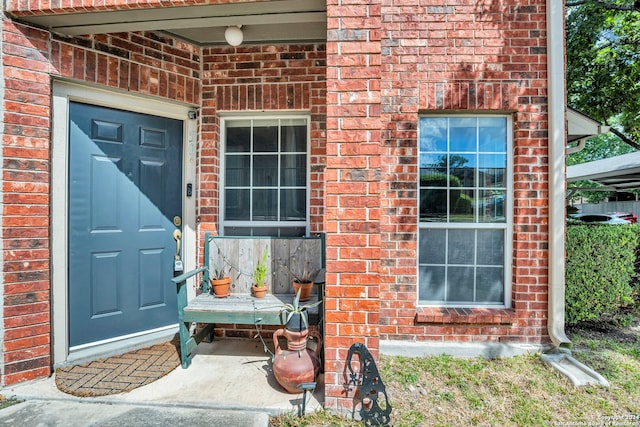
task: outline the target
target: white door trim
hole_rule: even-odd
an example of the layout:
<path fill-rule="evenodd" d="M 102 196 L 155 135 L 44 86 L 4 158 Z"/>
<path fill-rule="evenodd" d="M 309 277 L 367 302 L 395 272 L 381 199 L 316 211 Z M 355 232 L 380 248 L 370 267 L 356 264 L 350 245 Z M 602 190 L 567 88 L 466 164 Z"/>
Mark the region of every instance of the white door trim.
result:
<path fill-rule="evenodd" d="M 68 246 L 67 212 L 68 208 L 68 109 L 70 101 L 78 101 L 97 105 L 181 120 L 184 122 L 183 133 L 183 179 L 182 186 L 183 224 L 182 237 L 183 259 L 185 271 L 195 268 L 197 258 L 196 249 L 196 161 L 197 121 L 188 118 L 189 112 L 194 110 L 193 106 L 98 88 L 91 86 L 63 81 L 54 81 L 52 97 L 51 219 L 52 319 L 53 366 L 60 366 L 77 357 L 70 357 L 68 337 L 68 266 L 67 262 Z M 122 337 L 121 342 L 98 343 L 87 353 L 87 349 L 83 348 L 83 354 L 102 354 L 114 352 L 114 348 L 123 348 L 135 346 L 135 341 L 143 342 L 158 334 L 156 330 L 147 334 L 141 334 L 137 337 Z M 194 187 L 192 197 L 186 197 L 186 183 L 191 183 Z"/>

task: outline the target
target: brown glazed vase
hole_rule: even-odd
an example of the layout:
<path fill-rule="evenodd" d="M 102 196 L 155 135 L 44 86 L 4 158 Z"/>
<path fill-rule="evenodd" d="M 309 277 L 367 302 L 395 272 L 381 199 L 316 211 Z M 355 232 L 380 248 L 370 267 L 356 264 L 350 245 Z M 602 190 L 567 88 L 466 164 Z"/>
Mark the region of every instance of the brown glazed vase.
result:
<path fill-rule="evenodd" d="M 278 382 L 288 393 L 297 394 L 303 391 L 297 387 L 301 384 L 315 381 L 320 367 L 319 356 L 322 344 L 320 334 L 314 331 L 310 333 L 308 329 L 301 331 L 291 331 L 286 328 L 277 329 L 273 334 L 273 340 L 275 348 L 275 356 L 273 362 L 273 370 L 275 377 Z M 317 339 L 317 345 L 315 351 L 307 349 L 307 339 L 310 334 Z M 279 344 L 278 337 L 284 336 L 287 340 L 287 350 L 282 349 Z"/>

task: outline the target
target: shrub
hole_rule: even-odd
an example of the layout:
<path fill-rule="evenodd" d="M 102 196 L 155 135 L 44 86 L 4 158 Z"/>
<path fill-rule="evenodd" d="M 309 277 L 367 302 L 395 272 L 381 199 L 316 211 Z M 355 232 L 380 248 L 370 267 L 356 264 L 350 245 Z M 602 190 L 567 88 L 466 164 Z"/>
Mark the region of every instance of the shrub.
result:
<path fill-rule="evenodd" d="M 633 294 L 632 283 L 635 279 L 635 263 L 640 229 L 637 225 L 621 226 L 599 225 L 575 225 L 567 227 L 566 248 L 566 320 L 569 325 L 582 321 L 599 319 L 606 314 L 613 314 L 620 307 L 633 302 Z"/>

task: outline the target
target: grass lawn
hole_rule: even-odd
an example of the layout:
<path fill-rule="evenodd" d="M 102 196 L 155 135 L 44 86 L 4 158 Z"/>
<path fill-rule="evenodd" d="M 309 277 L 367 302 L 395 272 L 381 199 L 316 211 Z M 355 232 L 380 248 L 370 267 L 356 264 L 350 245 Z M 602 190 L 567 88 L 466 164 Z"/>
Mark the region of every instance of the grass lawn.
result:
<path fill-rule="evenodd" d="M 609 322 L 581 325 L 567 330 L 568 334 L 574 345 L 573 356 L 602 374 L 612 384 L 609 388 L 590 386 L 577 388 L 565 377 L 542 363 L 538 355 L 533 355 L 491 360 L 479 359 L 458 359 L 447 356 L 420 358 L 410 358 L 381 356 L 380 371 L 393 409 L 391 414 L 393 426 L 566 426 L 573 425 L 596 426 L 640 426 L 640 324 L 636 315 L 621 327 Z M 324 413 L 316 413 L 305 417 L 285 416 L 272 420 L 272 426 L 359 426 L 363 424 Z"/>

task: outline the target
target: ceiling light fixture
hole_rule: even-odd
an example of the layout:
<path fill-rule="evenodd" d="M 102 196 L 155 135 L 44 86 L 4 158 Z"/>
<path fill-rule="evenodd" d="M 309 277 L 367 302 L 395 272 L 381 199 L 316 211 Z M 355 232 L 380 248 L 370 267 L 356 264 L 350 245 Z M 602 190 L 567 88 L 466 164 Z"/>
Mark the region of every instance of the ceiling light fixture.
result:
<path fill-rule="evenodd" d="M 243 41 L 243 33 L 241 29 L 242 25 L 234 25 L 232 26 L 228 26 L 225 31 L 225 39 L 229 45 L 234 46 L 239 46 Z"/>

